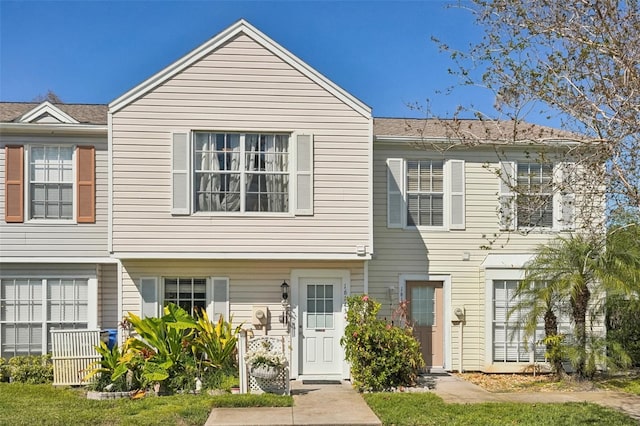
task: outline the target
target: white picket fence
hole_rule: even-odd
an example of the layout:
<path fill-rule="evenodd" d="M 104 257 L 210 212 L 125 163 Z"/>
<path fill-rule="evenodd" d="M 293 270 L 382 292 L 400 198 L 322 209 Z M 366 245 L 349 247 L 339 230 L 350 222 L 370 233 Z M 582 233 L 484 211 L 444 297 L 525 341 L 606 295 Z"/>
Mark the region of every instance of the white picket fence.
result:
<path fill-rule="evenodd" d="M 82 379 L 87 373 L 87 369 L 92 362 L 102 359 L 95 349 L 100 343 L 100 330 L 51 330 L 53 372 L 54 376 L 53 385 L 80 385 L 85 384 Z"/>

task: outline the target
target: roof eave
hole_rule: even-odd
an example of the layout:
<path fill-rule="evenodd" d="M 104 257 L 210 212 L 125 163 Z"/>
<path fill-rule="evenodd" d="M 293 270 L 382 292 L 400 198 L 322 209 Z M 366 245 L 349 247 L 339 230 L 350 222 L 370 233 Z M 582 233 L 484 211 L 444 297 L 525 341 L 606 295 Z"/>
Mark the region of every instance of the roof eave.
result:
<path fill-rule="evenodd" d="M 374 142 L 381 143 L 397 144 L 406 143 L 418 143 L 445 144 L 468 145 L 463 139 L 455 138 L 433 137 L 400 136 L 378 135 L 374 135 Z M 526 139 L 514 141 L 506 141 L 478 139 L 473 141 L 480 145 L 510 145 L 514 147 L 521 147 L 533 145 L 558 146 L 576 146 L 580 144 L 579 140 L 555 139 L 548 139 L 538 140 Z"/>
<path fill-rule="evenodd" d="M 60 134 L 83 135 L 107 136 L 107 125 L 81 124 L 45 124 L 23 123 L 0 123 L 0 134 Z"/>

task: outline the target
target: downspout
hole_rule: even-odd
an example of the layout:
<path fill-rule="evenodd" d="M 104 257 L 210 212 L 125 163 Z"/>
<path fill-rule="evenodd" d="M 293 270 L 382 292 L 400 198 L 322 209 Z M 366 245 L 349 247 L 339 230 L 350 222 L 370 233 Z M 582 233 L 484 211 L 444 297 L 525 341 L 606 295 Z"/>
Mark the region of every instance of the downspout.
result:
<path fill-rule="evenodd" d="M 117 310 L 118 320 L 122 320 L 123 316 L 123 270 L 122 263 L 118 258 L 117 265 L 117 299 L 118 297 Z M 118 342 L 123 343 L 124 331 L 119 325 L 117 328 L 118 332 L 118 337 L 117 335 Z"/>
<path fill-rule="evenodd" d="M 364 264 L 364 287 L 363 291 L 364 295 L 369 293 L 369 268 L 368 270 L 369 265 L 369 261 L 365 259 Z"/>
<path fill-rule="evenodd" d="M 113 229 L 113 197 L 112 193 L 113 187 L 113 142 L 112 119 L 112 114 L 109 110 L 107 117 L 108 122 L 107 124 L 108 138 L 107 142 L 108 162 L 108 187 L 107 191 L 108 199 L 108 213 L 107 224 L 108 252 L 113 254 L 113 239 L 112 235 Z"/>
<path fill-rule="evenodd" d="M 458 353 L 459 359 L 459 373 L 461 373 L 464 371 L 463 368 L 463 326 L 464 320 L 459 321 L 459 355 Z"/>

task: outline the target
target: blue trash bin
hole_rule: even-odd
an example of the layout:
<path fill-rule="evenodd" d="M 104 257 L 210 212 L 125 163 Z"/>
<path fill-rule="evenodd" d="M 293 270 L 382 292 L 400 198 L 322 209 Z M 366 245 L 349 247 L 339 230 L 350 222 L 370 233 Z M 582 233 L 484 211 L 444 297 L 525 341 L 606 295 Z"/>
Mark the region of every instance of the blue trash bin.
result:
<path fill-rule="evenodd" d="M 117 339 L 117 329 L 104 329 L 106 330 L 101 330 L 101 340 L 105 343 L 106 343 L 108 348 L 111 349 L 116 345 Z"/>

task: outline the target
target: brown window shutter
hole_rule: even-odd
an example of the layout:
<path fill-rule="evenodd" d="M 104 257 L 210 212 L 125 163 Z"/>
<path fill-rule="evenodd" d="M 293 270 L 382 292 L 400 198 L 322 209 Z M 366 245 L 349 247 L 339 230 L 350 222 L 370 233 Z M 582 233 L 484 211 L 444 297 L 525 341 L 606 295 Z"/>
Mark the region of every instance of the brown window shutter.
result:
<path fill-rule="evenodd" d="M 95 148 L 92 146 L 77 146 L 77 223 L 95 223 Z"/>
<path fill-rule="evenodd" d="M 23 146 L 5 146 L 5 221 L 8 223 L 19 223 L 24 221 L 24 150 Z"/>

